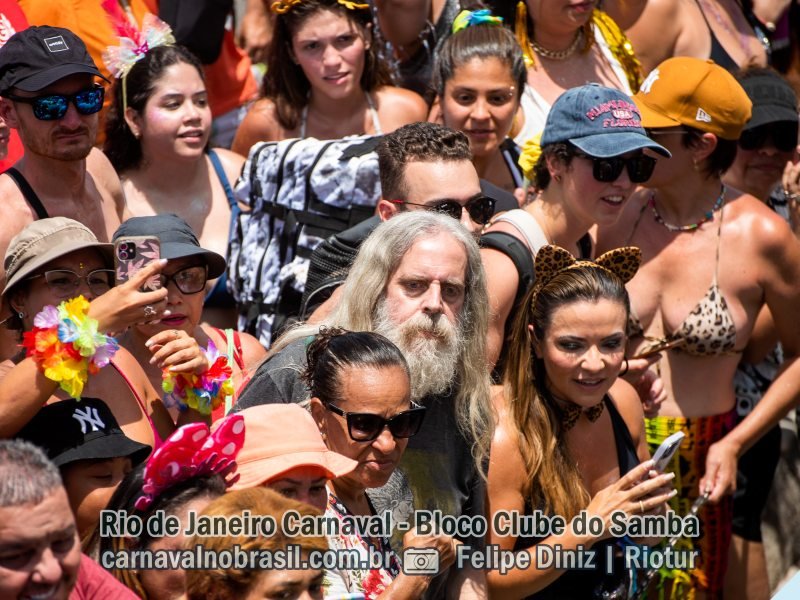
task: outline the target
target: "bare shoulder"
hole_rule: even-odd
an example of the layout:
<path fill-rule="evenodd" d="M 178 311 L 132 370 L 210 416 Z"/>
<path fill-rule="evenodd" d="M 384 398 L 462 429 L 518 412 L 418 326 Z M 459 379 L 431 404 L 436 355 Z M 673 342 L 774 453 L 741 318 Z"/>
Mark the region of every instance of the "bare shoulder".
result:
<path fill-rule="evenodd" d="M 427 104 L 421 96 L 412 91 L 397 87 L 385 86 L 375 92 L 376 107 L 381 116 L 384 132 L 388 132 L 405 124 L 427 120 L 429 109 Z"/>
<path fill-rule="evenodd" d="M 216 153 L 231 184 L 235 183 L 241 173 L 245 161 L 245 157 L 233 151 L 223 148 L 214 148 L 214 152 Z"/>
<path fill-rule="evenodd" d="M 623 419 L 634 441 L 641 439 L 644 434 L 644 414 L 640 398 L 634 387 L 622 378 L 617 378 L 609 391 L 609 396 Z"/>
<path fill-rule="evenodd" d="M 770 261 L 790 250 L 797 246 L 796 239 L 789 225 L 785 220 L 756 198 L 748 194 L 735 192 L 736 196 L 728 202 L 724 215 L 726 228 L 735 232 L 743 244 L 752 243 L 757 254 Z"/>
<path fill-rule="evenodd" d="M 242 350 L 245 363 L 248 368 L 256 368 L 267 355 L 267 351 L 257 338 L 248 333 L 240 332 L 240 337 L 242 345 Z"/>
<path fill-rule="evenodd" d="M 0 254 L 4 255 L 7 248 L 12 238 L 18 234 L 22 229 L 34 220 L 34 214 L 31 208 L 27 203 L 19 189 L 8 174 L 2 174 L 0 178 L 0 196 L 3 200 L 3 215 L 0 221 Z M 0 271 L 5 272 L 1 264 Z"/>
<path fill-rule="evenodd" d="M 262 98 L 255 102 L 242 121 L 238 129 L 232 145 L 232 151 L 245 157 L 253 145 L 261 141 L 271 141 L 284 139 L 287 133 L 280 124 L 276 107 L 273 101 L 267 98 Z"/>
<path fill-rule="evenodd" d="M 623 29 L 627 29 L 637 22 L 648 5 L 648 0 L 607 0 L 603 5 L 603 10 L 612 17 L 617 24 Z"/>
<path fill-rule="evenodd" d="M 95 147 L 90 152 L 86 160 L 87 171 L 97 180 L 107 187 L 120 186 L 120 179 L 108 157 L 99 149 Z"/>

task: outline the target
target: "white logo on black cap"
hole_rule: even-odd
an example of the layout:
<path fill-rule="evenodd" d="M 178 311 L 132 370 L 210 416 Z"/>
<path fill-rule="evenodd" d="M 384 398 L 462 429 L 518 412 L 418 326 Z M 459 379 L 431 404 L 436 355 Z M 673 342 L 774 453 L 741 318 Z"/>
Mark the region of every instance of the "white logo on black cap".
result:
<path fill-rule="evenodd" d="M 87 433 L 87 426 L 91 426 L 91 431 L 100 431 L 105 429 L 105 424 L 99 416 L 97 408 L 87 406 L 83 412 L 80 408 L 76 408 L 72 416 L 80 423 L 83 435 Z"/>
<path fill-rule="evenodd" d="M 710 123 L 712 120 L 711 116 L 705 111 L 701 108 L 698 108 L 695 120 L 698 121 Z"/>
<path fill-rule="evenodd" d="M 44 38 L 43 41 L 48 51 L 52 53 L 70 50 L 62 36 L 53 36 L 55 37 Z"/>

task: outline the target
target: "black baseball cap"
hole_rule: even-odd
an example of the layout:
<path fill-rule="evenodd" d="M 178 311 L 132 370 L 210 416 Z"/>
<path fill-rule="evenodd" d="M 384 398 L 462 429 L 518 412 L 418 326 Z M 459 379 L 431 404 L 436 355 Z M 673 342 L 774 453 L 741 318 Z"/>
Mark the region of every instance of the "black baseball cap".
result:
<path fill-rule="evenodd" d="M 108 81 L 98 69 L 82 40 L 68 29 L 48 26 L 33 26 L 14 34 L 0 49 L 0 94 L 5 94 L 13 88 L 29 92 L 36 92 L 67 76 L 79 73 L 86 73 L 100 77 Z"/>
<path fill-rule="evenodd" d="M 60 401 L 44 406 L 24 428 L 17 434 L 17 438 L 29 441 L 42 448 L 53 463 L 60 467 L 79 460 L 96 459 L 109 459 L 119 457 L 129 457 L 134 466 L 147 459 L 151 451 L 151 447 L 128 438 L 121 430 L 118 423 L 107 404 L 100 399 L 84 397 L 80 400 L 71 399 Z"/>
<path fill-rule="evenodd" d="M 220 276 L 226 270 L 226 259 L 218 253 L 200 247 L 199 242 L 195 233 L 185 220 L 171 212 L 154 216 L 132 217 L 121 224 L 114 234 L 112 242 L 122 237 L 137 236 L 156 236 L 160 242 L 160 258 L 175 259 L 196 256 L 202 258 L 208 266 L 208 276 L 213 279 Z"/>
<path fill-rule="evenodd" d="M 788 82 L 778 73 L 764 69 L 759 74 L 740 79 L 739 82 L 753 103 L 751 120 L 745 125 L 744 131 L 749 130 L 766 124 L 779 122 L 798 123 L 798 102 L 794 90 Z"/>

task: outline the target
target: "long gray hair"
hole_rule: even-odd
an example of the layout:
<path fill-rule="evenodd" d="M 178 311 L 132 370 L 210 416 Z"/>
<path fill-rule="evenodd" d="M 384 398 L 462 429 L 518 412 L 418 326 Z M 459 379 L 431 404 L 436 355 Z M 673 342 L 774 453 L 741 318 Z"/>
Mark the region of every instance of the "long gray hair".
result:
<path fill-rule="evenodd" d="M 487 458 L 493 432 L 493 421 L 489 390 L 490 382 L 485 353 L 489 311 L 485 277 L 478 246 L 471 234 L 457 221 L 451 217 L 427 211 L 408 211 L 380 224 L 364 242 L 344 284 L 338 304 L 322 323 L 300 325 L 290 330 L 277 341 L 271 350 L 272 354 L 294 341 L 317 333 L 321 325 L 340 327 L 353 331 L 374 331 L 379 302 L 384 297 L 387 283 L 412 245 L 421 239 L 444 233 L 451 236 L 464 247 L 467 257 L 464 304 L 459 315 L 459 327 L 464 335 L 463 348 L 456 367 L 456 416 L 463 433 L 473 442 L 473 456 L 480 467 Z"/>

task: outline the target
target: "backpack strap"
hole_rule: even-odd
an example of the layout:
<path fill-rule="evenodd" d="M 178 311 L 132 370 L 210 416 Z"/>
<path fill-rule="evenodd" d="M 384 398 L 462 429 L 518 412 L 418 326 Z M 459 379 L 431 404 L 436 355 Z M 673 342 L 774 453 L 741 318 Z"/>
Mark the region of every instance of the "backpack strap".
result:
<path fill-rule="evenodd" d="M 514 302 L 515 307 L 523 297 L 533 283 L 535 275 L 533 259 L 530 251 L 524 243 L 514 236 L 506 232 L 492 231 L 482 235 L 480 239 L 481 248 L 488 248 L 496 250 L 504 254 L 513 262 L 519 277 L 519 282 Z"/>

